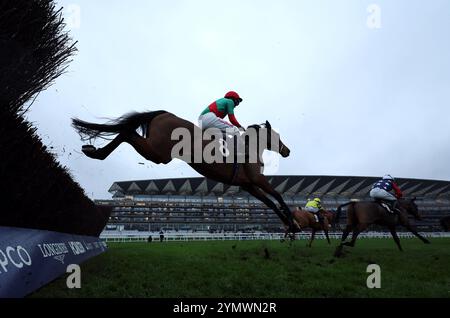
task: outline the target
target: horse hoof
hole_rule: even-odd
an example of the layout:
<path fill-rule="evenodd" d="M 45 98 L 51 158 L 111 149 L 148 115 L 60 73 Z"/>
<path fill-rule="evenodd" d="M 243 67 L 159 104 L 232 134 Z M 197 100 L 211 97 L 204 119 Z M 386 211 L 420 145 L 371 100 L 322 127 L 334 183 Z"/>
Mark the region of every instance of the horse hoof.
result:
<path fill-rule="evenodd" d="M 335 251 L 334 256 L 334 257 L 338 258 L 342 256 L 342 254 L 343 246 L 338 246 Z"/>
<path fill-rule="evenodd" d="M 83 145 L 82 148 L 82 152 L 87 156 L 91 158 L 95 158 L 94 154 L 97 150 L 94 146 L 90 145 Z"/>
<path fill-rule="evenodd" d="M 82 151 L 85 152 L 89 152 L 96 151 L 96 147 L 95 147 L 91 145 L 83 145 L 82 147 Z"/>

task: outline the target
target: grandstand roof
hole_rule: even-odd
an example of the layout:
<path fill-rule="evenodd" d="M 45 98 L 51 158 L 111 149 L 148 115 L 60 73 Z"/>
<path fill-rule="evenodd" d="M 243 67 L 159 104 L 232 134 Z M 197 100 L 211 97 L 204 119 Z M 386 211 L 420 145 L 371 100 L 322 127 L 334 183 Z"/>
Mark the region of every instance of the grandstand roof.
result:
<path fill-rule="evenodd" d="M 312 195 L 319 196 L 366 197 L 373 183 L 379 179 L 379 177 L 343 176 L 326 176 L 278 175 L 276 176 L 267 176 L 271 184 L 281 193 L 288 196 L 308 196 Z M 109 191 L 115 197 L 122 197 L 126 195 L 165 195 L 169 194 L 180 195 L 212 195 L 219 196 L 242 195 L 249 195 L 245 192 L 241 192 L 240 188 L 236 186 L 232 186 L 218 182 L 202 177 L 195 177 L 193 178 L 178 178 L 130 181 L 122 181 L 114 182 Z M 396 180 L 403 192 L 405 196 L 426 198 L 433 199 L 441 198 L 450 199 L 450 181 L 398 178 Z"/>

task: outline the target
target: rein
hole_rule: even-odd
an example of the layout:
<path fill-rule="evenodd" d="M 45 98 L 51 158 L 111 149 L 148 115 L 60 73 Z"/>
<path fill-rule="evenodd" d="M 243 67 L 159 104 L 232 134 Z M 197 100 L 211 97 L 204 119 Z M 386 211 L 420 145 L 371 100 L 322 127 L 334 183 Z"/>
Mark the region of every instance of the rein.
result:
<path fill-rule="evenodd" d="M 266 125 L 267 133 L 267 149 L 270 150 L 271 150 L 272 145 L 271 144 L 271 127 L 267 128 L 267 127 Z"/>

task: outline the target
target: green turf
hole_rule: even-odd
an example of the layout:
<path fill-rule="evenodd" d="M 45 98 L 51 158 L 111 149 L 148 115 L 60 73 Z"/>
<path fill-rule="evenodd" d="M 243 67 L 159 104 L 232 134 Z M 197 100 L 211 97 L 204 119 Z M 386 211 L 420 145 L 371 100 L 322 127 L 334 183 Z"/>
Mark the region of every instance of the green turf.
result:
<path fill-rule="evenodd" d="M 332 256 L 338 241 L 332 241 L 331 247 L 323 240 L 316 240 L 312 248 L 306 247 L 306 241 L 302 240 L 296 241 L 291 245 L 277 241 L 228 241 L 125 243 L 109 244 L 109 251 L 81 265 L 82 289 L 68 290 L 65 283 L 66 275 L 35 293 L 30 297 L 252 297 L 435 297 L 450 297 L 450 239 L 432 239 L 432 244 L 426 245 L 416 239 L 402 239 L 404 252 L 398 251 L 392 239 L 359 239 L 355 248 L 347 248 L 344 257 L 337 259 Z M 369 273 L 366 273 L 367 264 L 375 263 L 381 266 L 381 289 L 368 289 L 365 284 Z M 265 257 L 264 248 L 269 251 L 269 259 Z"/>

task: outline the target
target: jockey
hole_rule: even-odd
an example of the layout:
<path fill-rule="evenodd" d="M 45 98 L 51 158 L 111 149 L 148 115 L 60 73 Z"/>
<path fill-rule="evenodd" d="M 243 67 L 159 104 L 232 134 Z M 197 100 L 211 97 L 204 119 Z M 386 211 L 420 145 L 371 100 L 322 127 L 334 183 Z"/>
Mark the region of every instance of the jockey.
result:
<path fill-rule="evenodd" d="M 324 222 L 323 217 L 319 212 L 323 210 L 322 205 L 321 207 L 321 202 L 320 198 L 317 198 L 317 197 L 312 200 L 308 200 L 307 204 L 305 206 L 305 210 L 309 212 L 313 213 L 317 221 L 322 225 L 324 225 Z"/>
<path fill-rule="evenodd" d="M 397 199 L 400 199 L 403 195 L 401 190 L 395 181 L 393 177 L 389 175 L 385 175 L 382 179 L 378 180 L 372 187 L 370 193 L 370 197 L 377 199 L 386 201 L 390 203 L 392 209 L 395 210 L 398 203 Z"/>
<path fill-rule="evenodd" d="M 224 97 L 217 100 L 212 103 L 207 107 L 203 111 L 200 115 L 198 119 L 200 127 L 204 130 L 213 127 L 218 128 L 223 131 L 228 130 L 232 130 L 237 133 L 243 128 L 237 120 L 234 114 L 234 109 L 242 102 L 242 98 L 234 91 L 229 91 L 231 92 L 226 93 Z M 231 123 L 229 123 L 223 119 L 227 114 Z"/>
<path fill-rule="evenodd" d="M 230 91 L 225 94 L 224 98 L 221 98 L 215 101 L 205 108 L 198 118 L 199 125 L 202 130 L 205 130 L 209 128 L 217 128 L 224 132 L 226 132 L 238 137 L 238 146 L 237 153 L 241 155 L 245 154 L 244 144 L 240 137 L 240 131 L 244 129 L 237 120 L 234 114 L 234 109 L 243 101 L 239 94 L 233 91 Z M 227 115 L 231 123 L 230 123 L 222 119 Z"/>

